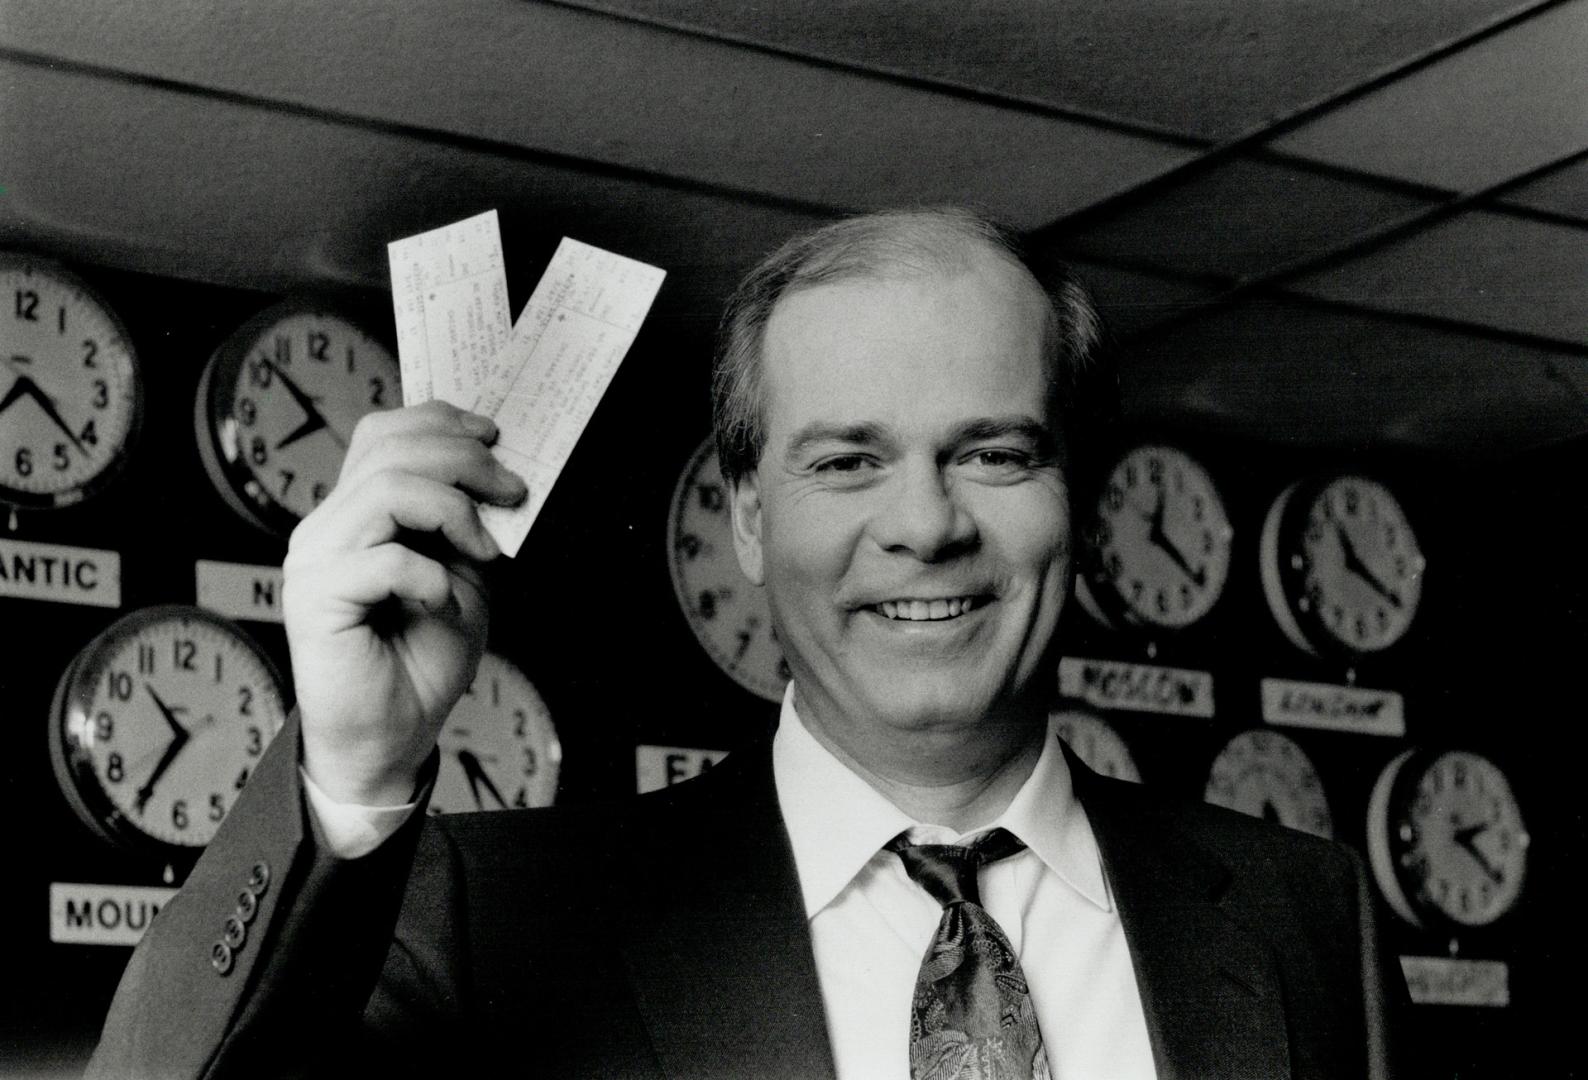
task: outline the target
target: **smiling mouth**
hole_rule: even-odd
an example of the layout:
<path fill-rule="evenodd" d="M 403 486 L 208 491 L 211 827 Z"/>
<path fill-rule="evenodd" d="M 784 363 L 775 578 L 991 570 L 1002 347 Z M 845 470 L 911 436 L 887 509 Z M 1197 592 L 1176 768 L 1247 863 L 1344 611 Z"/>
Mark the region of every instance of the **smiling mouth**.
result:
<path fill-rule="evenodd" d="M 870 605 L 866 609 L 895 621 L 927 622 L 944 621 L 960 617 L 985 604 L 987 598 L 978 596 L 967 596 L 954 598 L 889 600 Z"/>

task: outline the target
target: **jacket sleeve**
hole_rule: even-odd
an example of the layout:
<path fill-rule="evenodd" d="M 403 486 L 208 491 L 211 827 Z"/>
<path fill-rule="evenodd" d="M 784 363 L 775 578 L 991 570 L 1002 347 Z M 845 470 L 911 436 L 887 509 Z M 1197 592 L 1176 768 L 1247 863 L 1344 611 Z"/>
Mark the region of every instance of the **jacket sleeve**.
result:
<path fill-rule="evenodd" d="M 388 953 L 424 815 L 418 814 L 387 842 L 362 859 L 342 860 L 316 850 L 308 824 L 299 774 L 299 728 L 295 713 L 269 748 L 241 796 L 176 897 L 154 919 L 126 968 L 86 1075 L 91 1078 L 165 1078 L 310 1075 L 325 1070 L 342 1046 L 351 1045 Z"/>
<path fill-rule="evenodd" d="M 1411 1018 L 1411 1004 L 1404 977 L 1395 952 L 1389 948 L 1379 923 L 1377 902 L 1361 859 L 1353 850 L 1350 854 L 1355 883 L 1363 980 L 1363 995 L 1368 1075 L 1374 1080 L 1406 1080 L 1413 1075 L 1410 1055 L 1407 1051 L 1407 1031 Z"/>

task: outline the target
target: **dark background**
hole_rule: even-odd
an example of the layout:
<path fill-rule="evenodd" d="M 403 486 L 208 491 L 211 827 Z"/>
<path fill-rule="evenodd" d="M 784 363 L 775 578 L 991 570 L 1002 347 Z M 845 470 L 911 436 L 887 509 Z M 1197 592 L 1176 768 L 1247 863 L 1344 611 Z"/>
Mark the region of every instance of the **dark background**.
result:
<path fill-rule="evenodd" d="M 61 5 L 0 4 L 0 249 L 53 258 L 86 279 L 126 323 L 148 386 L 144 426 L 125 475 L 81 507 L 20 516 L 15 538 L 119 550 L 123 608 L 193 600 L 195 558 L 275 564 L 285 549 L 226 508 L 201 469 L 191 422 L 196 381 L 213 348 L 252 314 L 288 294 L 338 304 L 390 340 L 386 241 L 498 207 L 515 312 L 563 233 L 667 267 L 669 282 L 521 553 L 496 576 L 493 647 L 521 665 L 549 704 L 566 752 L 561 799 L 586 800 L 631 792 L 637 743 L 730 749 L 776 715 L 717 671 L 690 634 L 669 582 L 665 519 L 674 481 L 708 429 L 706 390 L 711 328 L 726 288 L 777 237 L 846 210 L 924 199 L 980 202 L 1077 261 L 1118 334 L 1129 431 L 1178 443 L 1199 456 L 1223 490 L 1237 537 L 1229 587 L 1208 620 L 1159 646 L 1155 661 L 1214 674 L 1217 719 L 1112 715 L 1149 783 L 1199 798 L 1210 761 L 1230 735 L 1259 723 L 1260 677 L 1343 681 L 1344 668 L 1297 652 L 1264 610 L 1255 543 L 1266 506 L 1290 481 L 1324 467 L 1378 474 L 1402 497 L 1429 559 L 1423 610 L 1405 642 L 1356 668 L 1360 683 L 1405 695 L 1405 739 L 1288 729 L 1319 766 L 1340 839 L 1363 848 L 1367 795 L 1382 766 L 1408 745 L 1477 749 L 1511 775 L 1533 843 L 1521 908 L 1490 930 L 1461 936 L 1461 953 L 1510 962 L 1510 1008 L 1419 1007 L 1417 1049 L 1438 1076 L 1571 1075 L 1575 1049 L 1584 649 L 1588 577 L 1575 528 L 1588 472 L 1588 291 L 1582 167 L 1548 125 L 1588 94 L 1525 96 L 1583 37 L 1583 4 L 1409 4 L 1391 15 L 1344 3 L 1132 7 L 1134 21 L 1082 4 L 1059 26 L 1034 5 L 923 6 L 908 25 L 868 4 L 794 5 L 760 22 L 714 5 L 633 4 L 622 17 L 556 4 L 469 4 L 450 9 L 262 4 L 219 21 L 182 2 L 111 12 Z M 127 950 L 48 943 L 46 897 L 49 881 L 158 883 L 161 868 L 117 853 L 89 834 L 59 795 L 46 755 L 50 694 L 71 656 L 122 612 L 0 599 L 0 705 L 13 739 L 0 764 L 14 847 L 0 908 L 8 975 L 0 994 L 0 1075 L 69 1072 L 85 1057 Z M 1098 628 L 1073 604 L 1063 619 L 1072 654 L 1147 661 L 1142 642 Z M 1390 921 L 1400 951 L 1439 956 L 1449 941 Z M 280 627 L 244 624 L 287 671 Z M 1051 135 L 1056 156 L 1037 169 L 1030 146 Z M 1423 156 L 1395 165 L 1388 132 Z M 1351 138 L 1326 136 L 1360 111 Z"/>

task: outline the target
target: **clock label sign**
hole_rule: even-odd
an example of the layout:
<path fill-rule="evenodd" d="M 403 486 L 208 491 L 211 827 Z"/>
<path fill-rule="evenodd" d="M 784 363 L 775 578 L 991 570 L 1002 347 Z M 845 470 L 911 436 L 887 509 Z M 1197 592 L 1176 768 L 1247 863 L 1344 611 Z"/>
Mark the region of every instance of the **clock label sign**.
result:
<path fill-rule="evenodd" d="M 1260 681 L 1263 720 L 1271 724 L 1393 737 L 1403 737 L 1406 731 L 1402 696 L 1397 692 L 1346 686 L 1266 678 Z"/>
<path fill-rule="evenodd" d="M 265 566 L 198 559 L 195 564 L 196 596 L 198 606 L 232 618 L 281 624 L 283 620 L 281 609 L 282 571 L 280 567 Z"/>
<path fill-rule="evenodd" d="M 1416 1004 L 1503 1007 L 1510 1005 L 1508 965 L 1504 961 L 1427 956 L 1404 955 L 1399 958 L 1411 999 Z"/>
<path fill-rule="evenodd" d="M 1060 660 L 1058 670 L 1059 693 L 1064 697 L 1081 700 L 1101 709 L 1136 711 L 1205 718 L 1214 717 L 1213 677 L 1208 672 L 1098 659 L 1065 657 Z"/>
<path fill-rule="evenodd" d="M 121 604 L 121 567 L 119 553 L 106 550 L 0 539 L 0 596 L 118 609 Z"/>
<path fill-rule="evenodd" d="M 175 888 L 51 882 L 49 887 L 50 939 L 54 943 L 129 946 L 137 944 L 152 919 L 176 892 Z"/>
<path fill-rule="evenodd" d="M 636 748 L 637 791 L 641 794 L 662 789 L 698 776 L 726 757 L 726 751 L 666 746 L 640 745 Z"/>

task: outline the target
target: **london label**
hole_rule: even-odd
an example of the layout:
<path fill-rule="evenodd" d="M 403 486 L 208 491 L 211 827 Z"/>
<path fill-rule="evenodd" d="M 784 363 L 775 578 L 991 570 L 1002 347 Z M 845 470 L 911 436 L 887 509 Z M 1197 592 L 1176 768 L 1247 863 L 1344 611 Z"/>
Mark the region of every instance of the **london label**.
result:
<path fill-rule="evenodd" d="M 1401 696 L 1396 692 L 1347 686 L 1264 678 L 1260 683 L 1263 720 L 1272 724 L 1398 737 L 1405 734 L 1404 706 Z"/>
<path fill-rule="evenodd" d="M 1508 965 L 1502 961 L 1404 955 L 1399 958 L 1412 1002 L 1422 1004 L 1503 1007 L 1509 1005 Z"/>

